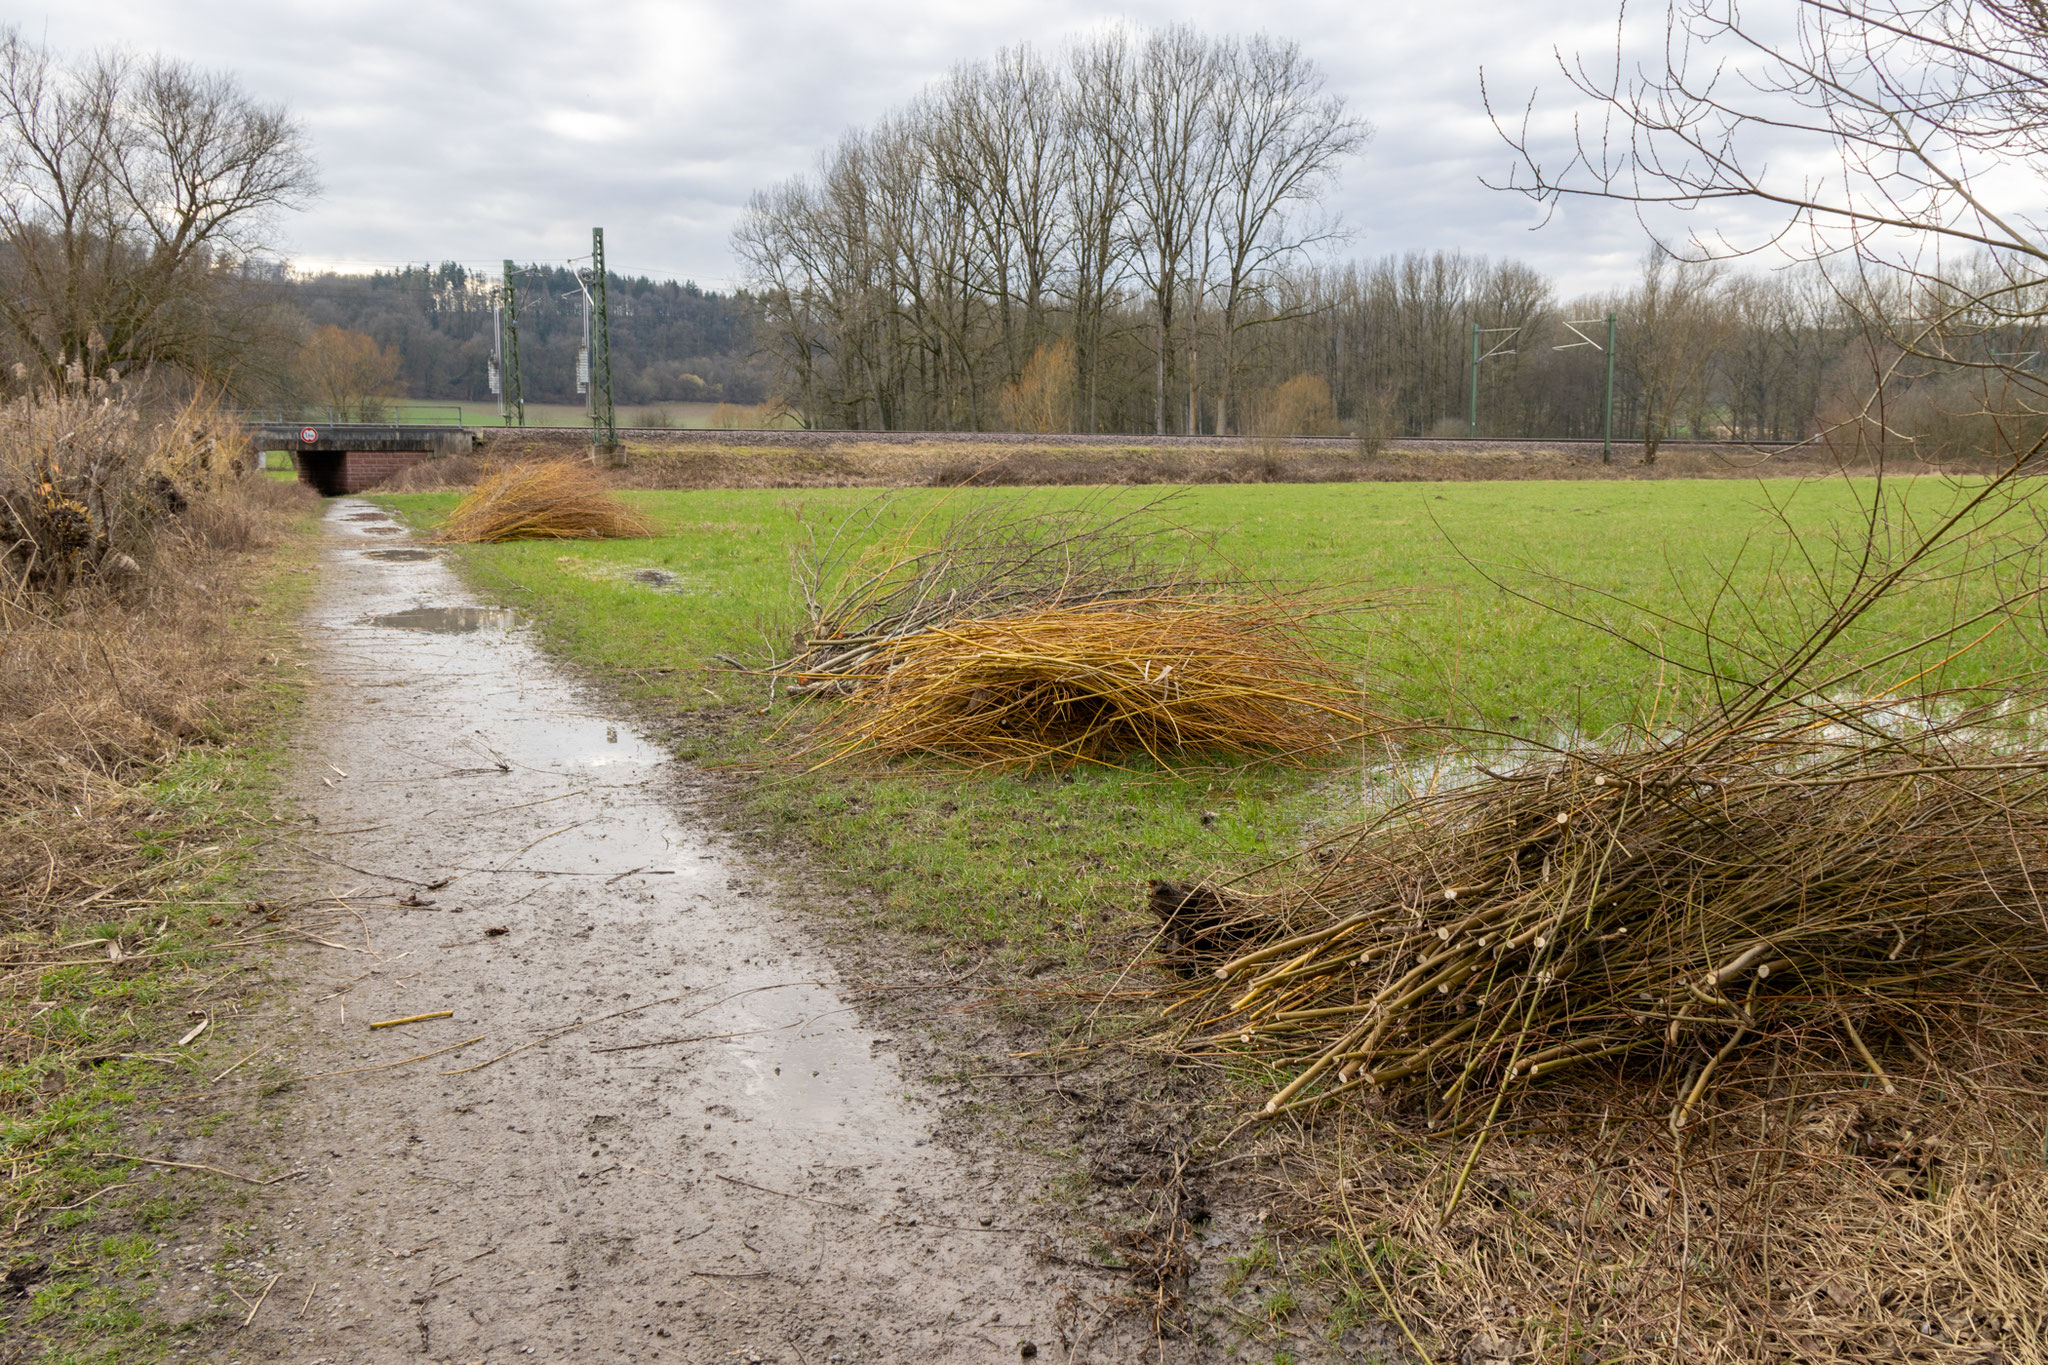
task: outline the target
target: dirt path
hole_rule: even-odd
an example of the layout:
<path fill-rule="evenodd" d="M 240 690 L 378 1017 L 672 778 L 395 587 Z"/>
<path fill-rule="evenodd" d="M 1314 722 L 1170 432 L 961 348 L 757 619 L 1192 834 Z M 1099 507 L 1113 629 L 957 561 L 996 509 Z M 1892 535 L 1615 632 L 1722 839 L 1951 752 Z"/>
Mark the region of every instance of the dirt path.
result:
<path fill-rule="evenodd" d="M 677 776 L 664 753 L 561 677 L 500 612 L 478 607 L 440 560 L 410 551 L 357 501 L 333 504 L 321 602 L 311 621 L 327 714 L 303 759 L 303 805 L 321 832 L 294 841 L 315 894 L 387 898 L 359 916 L 345 911 L 296 958 L 280 1053 L 301 1073 L 377 1066 L 480 1038 L 464 1049 L 385 1071 L 308 1081 L 275 1102 L 280 1161 L 304 1175 L 250 1194 L 273 1252 L 239 1269 L 280 1276 L 243 1340 L 248 1360 L 985 1361 L 1064 1357 L 1052 1319 L 1065 1290 L 1033 1256 L 1032 1173 L 999 1156 L 934 1143 L 935 1100 L 905 1077 L 887 1035 L 871 1031 L 831 984 L 835 972 L 730 848 L 677 813 Z M 453 1016 L 373 1031 L 371 1022 L 442 1011 Z M 201 1270 L 189 1265 L 168 1293 L 197 1296 Z"/>

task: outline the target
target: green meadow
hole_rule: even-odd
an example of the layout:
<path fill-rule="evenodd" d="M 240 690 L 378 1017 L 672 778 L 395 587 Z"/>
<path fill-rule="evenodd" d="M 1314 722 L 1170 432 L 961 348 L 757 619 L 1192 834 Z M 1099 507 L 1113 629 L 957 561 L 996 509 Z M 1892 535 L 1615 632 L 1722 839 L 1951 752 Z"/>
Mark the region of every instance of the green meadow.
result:
<path fill-rule="evenodd" d="M 1136 927 L 1144 879 L 1232 871 L 1265 862 L 1385 801 L 1383 745 L 1305 773 L 1256 764 L 1177 774 L 1139 769 L 987 774 L 932 763 L 810 772 L 787 760 L 795 708 L 714 656 L 759 664 L 797 625 L 790 559 L 811 528 L 826 534 L 874 495 L 856 490 L 648 492 L 624 495 L 662 529 L 652 540 L 462 547 L 458 564 L 477 590 L 522 610 L 551 651 L 604 677 L 634 699 L 681 720 L 685 756 L 750 771 L 735 819 L 800 847 L 892 923 L 938 931 L 954 944 L 1072 960 Z M 1683 722 L 1806 636 L 1866 535 L 1870 482 L 1707 481 L 1206 486 L 1176 494 L 1160 511 L 1188 550 L 1246 578 L 1322 585 L 1357 608 L 1330 623 L 1324 644 L 1351 664 L 1379 707 L 1401 717 L 1546 742 Z M 2033 569 L 2028 528 L 1999 522 L 1970 537 L 1962 560 L 1895 596 L 1834 650 L 1838 659 L 1875 658 L 1994 602 Z M 2035 664 L 2040 630 L 2017 616 L 1996 630 L 1990 620 L 1959 638 L 1989 637 L 1953 659 L 1954 643 L 1900 658 L 1845 686 L 1873 690 L 1920 672 L 1920 686 L 1985 687 Z M 1101 496 L 1100 490 L 906 492 L 895 497 L 888 525 L 930 527 L 982 500 L 1068 501 Z M 1883 540 L 1897 544 L 1953 507 L 1969 490 L 1926 479 L 1887 490 Z M 446 515 L 454 494 L 380 498 L 424 527 Z M 643 568 L 675 576 L 657 587 L 632 577 Z"/>

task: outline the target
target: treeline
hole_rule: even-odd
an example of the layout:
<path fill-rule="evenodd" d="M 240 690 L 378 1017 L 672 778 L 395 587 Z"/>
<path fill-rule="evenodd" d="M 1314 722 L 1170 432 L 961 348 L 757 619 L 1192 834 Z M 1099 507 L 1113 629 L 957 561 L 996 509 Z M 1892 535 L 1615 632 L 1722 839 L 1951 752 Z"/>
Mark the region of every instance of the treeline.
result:
<path fill-rule="evenodd" d="M 735 235 L 781 395 L 818 427 L 1237 433 L 1282 428 L 1402 435 L 1463 434 L 1471 424 L 1474 327 L 1479 339 L 1477 430 L 1498 436 L 1599 436 L 1605 421 L 1607 314 L 1615 314 L 1615 435 L 1650 442 L 1675 434 L 1787 439 L 1808 435 L 1860 322 L 1818 272 L 1743 276 L 1650 253 L 1632 286 L 1604 296 L 1561 299 L 1550 281 L 1525 265 L 1439 251 L 1329 266 L 1339 231 L 1320 205 L 1340 170 L 1370 134 L 1293 42 L 1209 37 L 1177 26 L 1148 34 L 1117 30 L 1075 43 L 1055 57 L 1022 47 L 960 69 L 870 128 L 851 131 L 807 174 L 756 193 Z"/>
<path fill-rule="evenodd" d="M 1257 384 L 1304 372 L 1329 383 L 1332 418 L 1352 429 L 1383 435 L 1464 435 L 1474 427 L 1473 358 L 1477 353 L 1476 428 L 1481 436 L 1595 438 L 1605 431 L 1610 315 L 1613 319 L 1613 430 L 1616 438 L 1653 446 L 1672 436 L 1794 441 L 1812 434 L 1822 414 L 1859 382 L 1869 387 L 1867 308 L 1855 306 L 1817 269 L 1748 275 L 1676 260 L 1653 248 L 1629 288 L 1561 300 L 1550 281 L 1529 266 L 1440 251 L 1299 272 L 1260 343 Z"/>
<path fill-rule="evenodd" d="M 764 348 L 779 362 L 792 403 L 822 425 L 980 429 L 1004 424 L 1005 387 L 1019 383 L 1034 355 L 1034 393 L 1009 396 L 1011 410 L 1046 410 L 1036 387 L 1070 385 L 1073 422 L 1085 430 L 1196 427 L 1208 396 L 1226 428 L 1235 422 L 1234 380 L 1250 365 L 1246 333 L 1266 324 L 1289 271 L 1333 231 L 1317 207 L 1344 160 L 1370 136 L 1295 43 L 1268 37 L 1216 39 L 1181 25 L 1140 35 L 1120 28 L 1076 44 L 1056 61 L 1024 46 L 956 72 L 871 129 L 850 132 L 810 175 L 755 194 L 733 240 L 764 309 Z"/>
<path fill-rule="evenodd" d="M 362 275 L 327 273 L 287 277 L 281 284 L 284 300 L 304 318 L 310 333 L 327 326 L 365 335 L 396 356 L 395 390 L 414 397 L 489 403 L 487 362 L 493 348 L 499 277 L 449 262 Z M 686 401 L 754 403 L 766 395 L 767 369 L 751 358 L 753 305 L 744 295 L 713 293 L 691 284 L 609 274 L 607 284 L 615 402 L 620 405 Z M 575 274 L 564 266 L 526 265 L 516 273 L 521 371 L 527 402 L 576 403 L 575 368 L 582 327 L 581 295 Z"/>

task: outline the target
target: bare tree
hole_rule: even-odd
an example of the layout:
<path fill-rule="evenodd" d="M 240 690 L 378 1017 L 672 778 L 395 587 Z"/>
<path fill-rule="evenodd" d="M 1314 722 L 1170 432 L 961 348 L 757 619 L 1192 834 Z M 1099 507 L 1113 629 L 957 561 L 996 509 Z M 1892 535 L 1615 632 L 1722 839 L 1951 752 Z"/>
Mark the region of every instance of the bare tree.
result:
<path fill-rule="evenodd" d="M 315 326 L 301 347 L 297 369 L 300 389 L 308 400 L 324 409 L 330 421 L 378 421 L 387 417 L 385 399 L 391 395 L 399 374 L 399 356 L 366 334 L 331 325 Z"/>
<path fill-rule="evenodd" d="M 1131 171 L 1129 146 L 1121 134 L 1122 110 L 1133 101 L 1131 44 L 1125 31 L 1116 28 L 1094 41 L 1076 46 L 1070 53 L 1063 116 L 1069 151 L 1065 218 L 1071 234 L 1069 250 L 1070 295 L 1085 430 L 1099 431 L 1101 378 L 1107 315 L 1128 267 L 1128 245 L 1120 227 Z"/>
<path fill-rule="evenodd" d="M 101 54 L 67 67 L 10 28 L 0 33 L 0 323 L 21 359 L 48 377 L 76 364 L 92 374 L 163 364 L 216 380 L 228 377 L 242 358 L 235 344 L 240 328 L 226 315 L 240 266 L 261 248 L 277 213 L 304 204 L 317 189 L 303 134 L 282 108 L 257 103 L 231 78 L 166 60 Z"/>
<path fill-rule="evenodd" d="M 1696 259 L 1724 258 L 1775 247 L 1827 264 L 1833 289 L 1846 305 L 1883 299 L 1887 276 L 1908 280 L 1905 309 L 1864 318 L 1889 333 L 1894 357 L 1877 388 L 1903 363 L 1925 361 L 1977 370 L 1985 397 L 2034 417 L 2044 407 L 2041 381 L 1998 351 L 2036 327 L 2048 278 L 2048 220 L 2027 211 L 2048 172 L 2048 10 L 2041 0 L 1805 0 L 1792 14 L 1795 31 L 1785 39 L 1749 23 L 1732 0 L 1679 0 L 1668 8 L 1663 69 L 1564 63 L 1565 76 L 1594 112 L 1563 156 L 1547 156 L 1532 134 L 1535 104 L 1515 127 L 1495 118 L 1519 159 L 1505 185 L 1552 205 L 1567 197 L 1615 198 L 1649 213 L 1728 204 L 1766 210 L 1768 226 L 1752 238 L 1732 238 L 1721 223 L 1689 215 L 1682 251 Z M 2032 195 L 2013 192 L 2015 176 L 2035 180 Z"/>
<path fill-rule="evenodd" d="M 1724 312 L 1717 294 L 1723 272 L 1718 263 L 1675 259 L 1661 247 L 1653 246 L 1644 256 L 1639 282 L 1620 305 L 1626 324 L 1618 333 L 1618 356 L 1632 377 L 1640 400 L 1643 464 L 1654 466 L 1661 443 L 1670 434 L 1675 416 L 1703 409 L 1703 396 L 1722 342 Z M 1696 428 L 1689 433 L 1696 438 L 1704 434 Z"/>
<path fill-rule="evenodd" d="M 1123 131 L 1131 173 L 1127 218 L 1133 267 L 1151 297 L 1156 328 L 1154 422 L 1157 434 L 1167 432 L 1167 390 L 1173 364 L 1175 307 L 1184 295 L 1210 200 L 1217 167 L 1206 141 L 1213 126 L 1208 113 L 1218 75 L 1217 50 L 1191 27 L 1178 25 L 1149 34 L 1136 61 L 1131 102 L 1124 110 Z"/>
<path fill-rule="evenodd" d="M 1236 365 L 1235 340 L 1250 300 L 1313 247 L 1337 238 L 1336 224 L 1303 218 L 1319 203 L 1345 158 L 1357 153 L 1373 135 L 1371 125 L 1348 114 L 1343 96 L 1326 94 L 1321 73 L 1294 42 L 1258 35 L 1231 52 L 1220 83 L 1212 139 L 1220 164 L 1212 222 L 1221 277 L 1216 284 L 1222 301 L 1220 336 L 1222 352 L 1217 381 L 1216 430 L 1220 435 L 1231 429 L 1230 386 Z"/>

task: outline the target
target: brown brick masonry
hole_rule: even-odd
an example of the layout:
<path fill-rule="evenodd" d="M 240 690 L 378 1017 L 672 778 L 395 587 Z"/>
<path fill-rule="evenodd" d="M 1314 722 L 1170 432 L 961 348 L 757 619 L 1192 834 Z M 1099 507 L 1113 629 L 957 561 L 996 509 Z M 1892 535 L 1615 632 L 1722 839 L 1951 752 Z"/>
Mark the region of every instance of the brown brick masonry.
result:
<path fill-rule="evenodd" d="M 395 474 L 431 456 L 431 451 L 404 451 L 294 452 L 301 480 L 312 485 L 325 495 L 352 494 L 373 487 Z"/>

